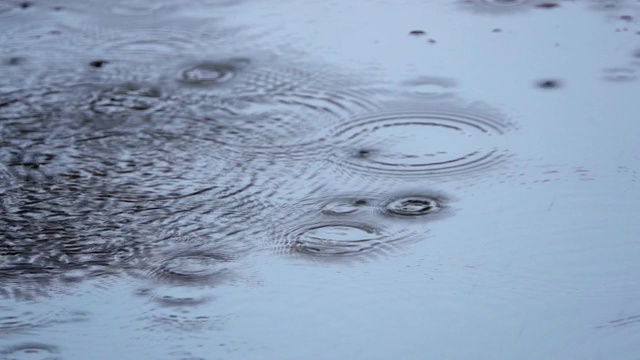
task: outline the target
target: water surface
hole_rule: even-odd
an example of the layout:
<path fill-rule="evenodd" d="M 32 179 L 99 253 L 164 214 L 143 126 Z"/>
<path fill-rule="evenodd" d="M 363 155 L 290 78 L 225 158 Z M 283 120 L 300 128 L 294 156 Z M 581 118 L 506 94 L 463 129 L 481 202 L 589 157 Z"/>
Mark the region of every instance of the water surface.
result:
<path fill-rule="evenodd" d="M 364 1 L 348 2 L 190 0 L 186 1 L 7 1 L 0 4 L 0 340 L 1 359 L 141 359 L 343 359 L 441 358 L 446 359 L 636 359 L 640 357 L 640 283 L 638 210 L 640 173 L 639 123 L 640 7 L 639 1 Z"/>

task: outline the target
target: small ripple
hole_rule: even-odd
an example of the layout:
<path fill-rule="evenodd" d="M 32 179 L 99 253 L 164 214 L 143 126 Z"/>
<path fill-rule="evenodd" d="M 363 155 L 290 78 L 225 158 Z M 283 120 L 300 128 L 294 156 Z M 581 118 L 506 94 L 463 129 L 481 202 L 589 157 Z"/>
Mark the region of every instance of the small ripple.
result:
<path fill-rule="evenodd" d="M 603 11 L 614 11 L 626 9 L 631 8 L 638 8 L 638 1 L 628 0 L 589 0 L 588 2 L 590 7 L 594 10 Z"/>
<path fill-rule="evenodd" d="M 498 115 L 472 108 L 398 106 L 392 106 L 389 110 L 358 117 L 334 130 L 331 137 L 335 142 L 335 148 L 341 151 L 334 155 L 331 160 L 338 169 L 368 174 L 421 178 L 448 177 L 485 170 L 498 166 L 508 158 L 508 153 L 495 145 L 497 139 L 488 140 L 496 135 L 502 135 L 513 126 Z"/>
<path fill-rule="evenodd" d="M 136 291 L 136 295 L 144 297 L 156 304 L 162 307 L 189 307 L 198 306 L 213 301 L 215 298 L 213 288 L 206 286 L 166 286 L 155 286 L 152 288 L 141 288 Z"/>
<path fill-rule="evenodd" d="M 510 14 L 528 10 L 540 3 L 542 1 L 528 0 L 461 0 L 458 4 L 463 9 L 477 13 L 483 13 L 496 15 L 503 14 Z"/>
<path fill-rule="evenodd" d="M 484 13 L 494 15 L 511 14 L 518 13 L 534 9 L 543 9 L 547 10 L 552 9 L 556 9 L 562 6 L 558 3 L 565 0 L 560 0 L 555 2 L 551 2 L 542 0 L 460 0 L 458 3 L 459 7 L 474 13 Z"/>
<path fill-rule="evenodd" d="M 204 336 L 212 331 L 223 329 L 228 319 L 229 315 L 216 313 L 215 308 L 212 312 L 212 307 L 208 306 L 202 308 L 185 306 L 181 307 L 168 306 L 170 307 L 158 306 L 143 312 L 134 321 L 137 331 L 143 331 L 146 336 L 152 336 L 154 340 L 167 341 L 184 340 L 184 335 L 195 334 L 199 336 Z M 174 356 L 170 358 L 179 358 Z"/>
<path fill-rule="evenodd" d="M 28 342 L 7 347 L 0 352 L 4 359 L 11 360 L 59 360 L 63 357 L 58 357 L 59 349 L 55 346 L 43 343 L 32 342 Z"/>
<path fill-rule="evenodd" d="M 637 81 L 638 77 L 635 70 L 628 68 L 619 67 L 610 68 L 604 69 L 604 74 L 602 79 L 609 82 L 618 83 L 627 83 Z"/>

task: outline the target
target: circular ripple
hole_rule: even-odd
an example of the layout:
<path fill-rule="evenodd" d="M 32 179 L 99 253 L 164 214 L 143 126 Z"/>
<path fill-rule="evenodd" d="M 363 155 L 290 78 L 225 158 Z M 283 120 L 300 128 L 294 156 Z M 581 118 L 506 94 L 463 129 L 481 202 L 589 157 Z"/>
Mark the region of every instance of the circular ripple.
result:
<path fill-rule="evenodd" d="M 318 256 L 351 255 L 369 251 L 382 244 L 383 235 L 380 230 L 367 224 L 347 223 L 327 223 L 325 224 L 318 224 L 302 229 L 292 234 L 291 245 L 295 251 Z"/>
<path fill-rule="evenodd" d="M 158 280 L 182 284 L 197 283 L 210 283 L 218 281 L 222 279 L 231 272 L 231 262 L 235 258 L 231 255 L 218 252 L 212 252 L 192 251 L 172 256 L 164 261 L 158 266 L 151 269 L 149 276 Z"/>
<path fill-rule="evenodd" d="M 507 158 L 505 152 L 496 147 L 494 139 L 488 140 L 494 135 L 500 135 L 509 129 L 509 124 L 497 116 L 471 109 L 441 108 L 426 108 L 413 110 L 405 108 L 397 112 L 389 111 L 360 117 L 336 129 L 332 135 L 338 149 L 346 149 L 332 158 L 335 165 L 340 168 L 367 174 L 416 177 L 440 177 L 457 175 L 484 170 L 496 166 Z"/>
<path fill-rule="evenodd" d="M 406 230 L 392 231 L 384 227 L 375 225 L 362 221 L 341 221 L 323 220 L 300 225 L 287 230 L 284 234 L 277 236 L 276 245 L 276 252 L 294 255 L 301 255 L 314 258 L 331 259 L 338 259 L 365 256 L 370 256 L 381 253 L 389 253 L 394 249 L 398 242 L 409 240 L 414 234 Z"/>

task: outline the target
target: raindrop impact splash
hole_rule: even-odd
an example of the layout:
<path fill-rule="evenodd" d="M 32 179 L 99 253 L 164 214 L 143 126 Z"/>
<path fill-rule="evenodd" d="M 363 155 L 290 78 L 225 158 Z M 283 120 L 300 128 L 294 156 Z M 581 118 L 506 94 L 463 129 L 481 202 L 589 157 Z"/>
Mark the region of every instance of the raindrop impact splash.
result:
<path fill-rule="evenodd" d="M 443 207 L 443 205 L 440 200 L 432 197 L 416 195 L 417 196 L 406 196 L 394 199 L 388 202 L 384 207 L 384 209 L 388 214 L 406 217 L 412 217 L 423 216 L 437 213 L 441 211 Z"/>
<path fill-rule="evenodd" d="M 238 72 L 251 62 L 245 58 L 235 58 L 224 61 L 217 62 L 207 61 L 192 65 L 187 67 L 180 72 L 177 80 L 184 85 L 208 87 L 213 86 L 227 82 L 234 78 Z"/>

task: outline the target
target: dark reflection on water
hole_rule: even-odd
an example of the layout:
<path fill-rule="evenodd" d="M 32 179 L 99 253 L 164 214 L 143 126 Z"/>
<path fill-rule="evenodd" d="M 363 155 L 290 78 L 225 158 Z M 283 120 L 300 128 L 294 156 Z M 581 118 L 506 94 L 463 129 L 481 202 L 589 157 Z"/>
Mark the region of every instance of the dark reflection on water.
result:
<path fill-rule="evenodd" d="M 2 148 L 0 220 L 3 283 L 15 290 L 2 290 L 4 297 L 27 297 L 25 283 L 35 282 L 34 292 L 46 292 L 45 284 L 58 283 L 71 271 L 75 280 L 126 274 L 160 283 L 204 288 L 232 277 L 234 263 L 253 249 L 272 243 L 277 252 L 291 252 L 325 258 L 390 253 L 401 244 L 421 239 L 428 229 L 405 229 L 401 218 L 434 218 L 446 209 L 446 198 L 431 191 L 400 194 L 402 187 L 389 188 L 384 198 L 363 190 L 361 198 L 328 197 L 315 203 L 306 200 L 318 187 L 301 179 L 309 178 L 318 184 L 330 173 L 359 174 L 375 186 L 377 179 L 414 179 L 447 178 L 490 170 L 508 159 L 508 150 L 493 142 L 514 127 L 501 113 L 480 105 L 464 106 L 451 98 L 412 95 L 413 102 L 388 102 L 379 100 L 391 94 L 365 86 L 326 68 L 297 67 L 241 56 L 207 60 L 178 60 L 160 66 L 105 57 L 76 64 L 61 61 L 62 66 L 83 68 L 79 71 L 65 72 L 56 67 L 38 69 L 38 75 L 24 82 L 8 81 L 17 88 L 0 93 Z M 209 291 L 183 298 L 155 290 L 140 290 L 166 304 L 201 302 L 213 297 Z M 309 215 L 293 221 L 273 210 L 302 200 Z M 33 71 L 17 60 L 6 62 L 5 66 L 16 66 L 14 75 Z M 139 50 L 164 53 L 169 50 L 134 47 Z M 127 50 L 126 43 L 113 42 L 109 45 Z M 386 216 L 384 224 L 373 219 Z M 66 81 L 56 78 L 62 72 Z"/>

